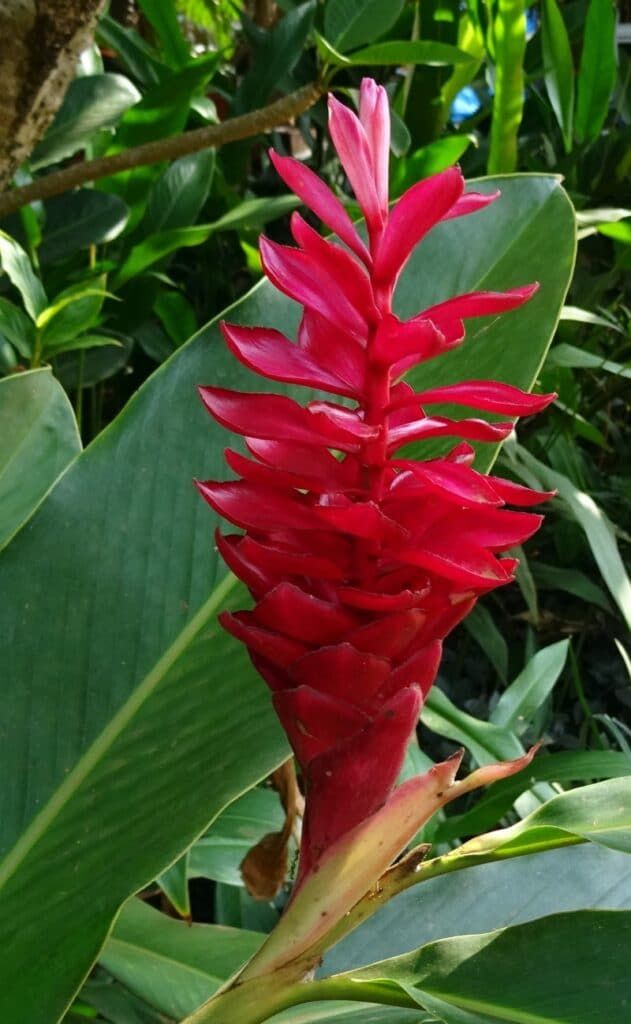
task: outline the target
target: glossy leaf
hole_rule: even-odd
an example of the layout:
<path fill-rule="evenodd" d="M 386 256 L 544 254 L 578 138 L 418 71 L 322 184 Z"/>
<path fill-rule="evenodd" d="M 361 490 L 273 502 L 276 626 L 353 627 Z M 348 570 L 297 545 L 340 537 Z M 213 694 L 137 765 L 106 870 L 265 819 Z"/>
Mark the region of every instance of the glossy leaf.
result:
<path fill-rule="evenodd" d="M 239 867 L 246 854 L 267 833 L 280 831 L 284 823 L 284 816 L 278 795 L 275 791 L 257 788 L 245 794 L 222 813 L 206 834 L 195 843 L 190 852 L 189 873 L 191 877 L 201 876 L 232 885 L 243 886 Z"/>
<path fill-rule="evenodd" d="M 45 205 L 45 222 L 41 244 L 38 251 L 41 262 L 57 261 L 66 258 L 83 249 L 114 240 L 124 229 L 129 215 L 128 207 L 116 196 L 86 188 L 50 199 Z"/>
<path fill-rule="evenodd" d="M 204 150 L 180 158 L 171 163 L 157 180 L 150 191 L 143 226 L 144 231 L 151 234 L 169 229 L 185 227 L 194 224 L 207 198 L 212 181 L 215 163 L 215 154 L 213 150 Z"/>
<path fill-rule="evenodd" d="M 253 60 L 237 91 L 234 102 L 235 112 L 242 112 L 256 108 L 266 102 L 271 92 L 283 76 L 291 72 L 304 50 L 305 44 L 312 25 L 315 9 L 315 0 L 308 0 L 295 6 L 282 17 L 271 31 L 261 34 L 261 38 L 254 52 Z"/>
<path fill-rule="evenodd" d="M 379 38 L 395 23 L 403 7 L 403 0 L 393 0 L 386 4 L 378 0 L 328 0 L 324 14 L 324 31 L 327 38 L 335 47 L 344 52 Z"/>
<path fill-rule="evenodd" d="M 4 727 L 11 723 L 11 742 L 2 742 L 1 844 L 0 943 L 6 952 L 0 970 L 12 982 L 0 984 L 0 1019 L 26 1018 L 30 1024 L 45 1024 L 68 1003 L 97 952 L 122 900 L 158 874 L 201 834 L 219 810 L 281 762 L 287 752 L 266 691 L 237 644 L 215 626 L 215 617 L 233 583 L 223 582 L 212 538 L 212 519 L 190 483 L 194 476 L 219 477 L 226 434 L 212 428 L 194 390 L 199 383 L 251 388 L 251 376 L 225 351 L 216 321 L 181 348 L 148 380 L 120 416 L 67 472 L 30 522 L 0 558 L 0 588 L 9 587 L 13 599 L 0 605 L 0 662 L 6 670 Z M 466 345 L 422 369 L 424 387 L 487 374 L 528 389 L 536 377 L 561 307 L 574 253 L 572 209 L 554 177 L 503 179 L 503 197 L 493 209 L 444 224 L 421 244 L 400 280 L 398 310 L 409 315 L 460 290 L 510 287 L 540 277 L 543 287 L 530 304 L 473 332 Z M 231 323 L 264 324 L 292 334 L 297 326 L 297 307 L 263 282 L 229 311 Z M 556 241 L 553 254 L 544 242 L 552 231 Z M 108 857 L 103 859 L 103 835 L 108 835 Z M 493 192 L 497 182 L 475 185 Z M 512 346 L 505 345 L 509 317 Z M 146 770 L 160 758 L 160 772 Z M 479 464 L 489 466 L 493 450 Z"/>
<path fill-rule="evenodd" d="M 617 71 L 616 54 L 616 10 L 611 0 L 590 0 L 585 23 L 583 46 L 577 83 L 578 89 L 575 129 L 578 142 L 590 142 L 598 137 L 607 116 L 611 95 L 615 84 Z"/>
<path fill-rule="evenodd" d="M 544 62 L 544 77 L 548 95 L 562 134 L 566 152 L 570 152 L 572 145 L 574 110 L 574 72 L 571 48 L 564 20 L 556 0 L 543 0 L 541 9 L 542 17 L 542 50 Z"/>
<path fill-rule="evenodd" d="M 551 351 L 548 360 L 549 364 L 574 368 L 591 369 L 607 372 L 624 378 L 631 379 L 631 367 L 601 357 L 591 352 L 566 343 L 560 343 Z M 606 324 L 611 327 L 615 325 Z"/>
<path fill-rule="evenodd" d="M 9 342 L 21 356 L 28 360 L 32 356 L 35 339 L 35 329 L 33 323 L 19 307 L 5 298 L 0 297 L 0 335 Z"/>
<path fill-rule="evenodd" d="M 519 675 L 504 692 L 489 719 L 495 724 L 516 731 L 518 735 L 527 728 L 534 714 L 547 698 L 555 684 L 564 667 L 568 651 L 568 640 L 563 640 L 540 650 L 527 664 Z"/>
<path fill-rule="evenodd" d="M 344 970 L 407 951 L 418 945 L 453 936 L 465 935 L 529 921 L 549 914 L 590 908 L 631 910 L 631 857 L 592 845 L 585 845 L 539 854 L 533 854 L 511 861 L 479 865 L 460 872 L 430 879 L 401 893 L 380 909 L 378 913 L 326 954 L 321 972 L 327 974 Z"/>
<path fill-rule="evenodd" d="M 0 548 L 4 547 L 30 517 L 58 478 L 80 451 L 81 445 L 73 411 L 63 389 L 48 370 L 36 370 L 7 377 L 0 382 Z"/>
<path fill-rule="evenodd" d="M 399 958 L 388 960 L 327 982 L 330 994 L 358 998 L 401 1005 L 402 998 L 434 1012 L 447 1024 L 524 1024 L 527 1020 L 543 1024 L 594 1024 L 600 1021 L 622 1019 L 631 998 L 631 975 L 628 970 L 627 945 L 631 938 L 631 913 L 623 911 L 581 911 L 554 916 L 480 935 L 462 936 L 431 944 Z"/>
<path fill-rule="evenodd" d="M 100 957 L 100 963 L 131 991 L 162 1012 L 178 1020 L 195 1009 L 213 994 L 220 985 L 258 949 L 263 937 L 257 933 L 217 926 L 179 922 L 153 909 L 136 898 L 126 904 Z"/>
<path fill-rule="evenodd" d="M 20 293 L 27 312 L 34 322 L 48 304 L 47 297 L 41 282 L 34 272 L 29 259 L 25 251 L 17 242 L 4 232 L 0 231 L 0 266 L 11 282 Z"/>
<path fill-rule="evenodd" d="M 52 124 L 30 158 L 30 166 L 35 169 L 57 162 L 85 148 L 97 132 L 114 126 L 119 120 L 123 113 L 140 100 L 140 94 L 130 80 L 119 74 L 107 73 L 81 77 L 74 79 Z"/>
<path fill-rule="evenodd" d="M 397 162 L 393 168 L 391 188 L 393 195 L 398 196 L 417 181 L 434 174 L 439 173 L 453 164 L 458 162 L 474 140 L 474 135 L 461 133 L 461 134 L 448 135 L 416 150 Z"/>
<path fill-rule="evenodd" d="M 449 44 L 423 40 L 413 40 L 411 41 L 389 41 L 372 45 L 352 53 L 348 59 L 354 65 L 393 65 L 406 64 L 436 66 L 446 66 L 471 63 L 473 59 L 469 53 Z"/>

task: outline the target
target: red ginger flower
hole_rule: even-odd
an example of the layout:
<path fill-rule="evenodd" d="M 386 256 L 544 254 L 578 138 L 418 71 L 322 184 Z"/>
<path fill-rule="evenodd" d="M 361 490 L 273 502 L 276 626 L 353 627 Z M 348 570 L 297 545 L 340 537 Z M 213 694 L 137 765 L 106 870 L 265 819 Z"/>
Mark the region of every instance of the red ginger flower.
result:
<path fill-rule="evenodd" d="M 225 456 L 238 481 L 197 485 L 210 506 L 245 532 L 216 538 L 222 557 L 253 594 L 254 609 L 220 616 L 224 628 L 246 644 L 254 664 L 272 691 L 274 704 L 302 770 L 307 798 L 299 876 L 302 882 L 333 843 L 384 805 L 394 786 L 423 703 L 437 672 L 443 639 L 471 609 L 479 596 L 514 579 L 516 560 L 499 554 L 531 537 L 541 523 L 540 515 L 506 510 L 505 504 L 530 506 L 549 496 L 499 478 L 483 476 L 472 467 L 474 453 L 468 440 L 497 442 L 509 434 L 514 423 L 440 417 L 425 411 L 445 401 L 513 417 L 541 411 L 555 396 L 533 396 L 507 384 L 475 380 L 416 393 L 400 378 L 406 370 L 463 342 L 465 318 L 501 313 L 523 304 L 538 286 L 460 295 L 401 322 L 392 312 L 392 297 L 398 276 L 415 246 L 439 221 L 476 212 L 497 197 L 465 192 L 462 175 L 456 166 L 414 185 L 388 209 L 389 112 L 386 91 L 368 78 L 361 85 L 359 117 L 330 96 L 329 123 L 333 141 L 366 220 L 369 245 L 361 239 L 341 202 L 309 168 L 289 157 L 269 153 L 279 176 L 346 246 L 322 238 L 297 212 L 290 223 L 298 249 L 261 239 L 261 256 L 268 279 L 304 307 L 296 344 L 274 329 L 221 325 L 232 353 L 249 368 L 272 380 L 308 386 L 353 400 L 351 408 L 331 401 L 311 401 L 305 407 L 289 397 L 200 388 L 205 405 L 218 422 L 244 436 L 251 459 L 229 449 Z M 461 439 L 447 456 L 419 462 L 397 457 L 398 449 L 409 441 L 445 436 Z"/>

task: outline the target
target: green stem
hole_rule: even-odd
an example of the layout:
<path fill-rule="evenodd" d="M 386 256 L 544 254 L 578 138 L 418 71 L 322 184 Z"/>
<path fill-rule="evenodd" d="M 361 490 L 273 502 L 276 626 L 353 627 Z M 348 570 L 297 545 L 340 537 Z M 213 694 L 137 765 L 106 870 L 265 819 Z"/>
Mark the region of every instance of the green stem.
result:
<path fill-rule="evenodd" d="M 493 31 L 495 55 L 495 85 L 488 166 L 488 174 L 510 173 L 516 170 L 518 159 L 518 132 L 522 117 L 524 89 L 525 85 L 523 64 L 526 45 L 526 25 L 525 0 L 499 0 Z"/>

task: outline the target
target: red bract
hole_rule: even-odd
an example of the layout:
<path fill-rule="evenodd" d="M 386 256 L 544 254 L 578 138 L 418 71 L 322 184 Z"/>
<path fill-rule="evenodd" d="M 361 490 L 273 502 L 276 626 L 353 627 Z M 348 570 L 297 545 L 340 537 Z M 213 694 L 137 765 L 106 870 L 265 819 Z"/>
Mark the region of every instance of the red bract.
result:
<path fill-rule="evenodd" d="M 369 79 L 362 81 L 359 117 L 331 96 L 329 103 L 331 135 L 367 222 L 368 245 L 361 239 L 341 203 L 309 169 L 292 158 L 269 154 L 280 176 L 346 246 L 324 239 L 296 213 L 291 220 L 296 249 L 261 239 L 261 255 L 266 274 L 277 287 L 305 307 L 296 343 L 271 328 L 221 325 L 228 346 L 244 365 L 268 379 L 310 387 L 352 400 L 351 407 L 331 401 L 298 402 L 285 396 L 237 393 L 210 387 L 200 388 L 204 404 L 221 424 L 245 437 L 250 458 L 229 450 L 226 458 L 238 481 L 199 483 L 200 492 L 216 512 L 246 532 L 217 538 L 222 557 L 253 594 L 254 609 L 221 616 L 222 625 L 248 647 L 253 662 L 273 692 L 274 705 L 301 767 L 307 797 L 299 881 L 303 881 L 330 845 L 381 807 L 392 791 L 424 700 L 437 672 L 443 639 L 471 609 L 479 596 L 514 579 L 515 560 L 502 554 L 533 535 L 542 517 L 504 509 L 506 504 L 529 506 L 549 496 L 475 471 L 469 440 L 498 442 L 512 429 L 513 420 L 491 423 L 475 417 L 454 419 L 433 413 L 435 404 L 447 403 L 514 417 L 541 411 L 555 396 L 534 396 L 504 383 L 473 380 L 416 393 L 399 378 L 406 369 L 462 343 L 465 318 L 498 314 L 523 304 L 538 286 L 457 296 L 402 322 L 391 312 L 395 282 L 417 243 L 441 220 L 474 213 L 496 197 L 464 192 L 463 177 L 455 167 L 415 185 L 388 210 L 389 115 L 386 92 Z M 417 462 L 397 456 L 398 449 L 409 441 L 438 437 L 460 439 L 447 456 Z"/>

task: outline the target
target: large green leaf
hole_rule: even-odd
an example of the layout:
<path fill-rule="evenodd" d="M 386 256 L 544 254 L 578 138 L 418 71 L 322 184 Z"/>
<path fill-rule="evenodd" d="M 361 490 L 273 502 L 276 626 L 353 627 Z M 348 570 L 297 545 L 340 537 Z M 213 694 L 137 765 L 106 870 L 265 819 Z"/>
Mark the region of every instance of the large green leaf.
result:
<path fill-rule="evenodd" d="M 461 936 L 428 945 L 412 953 L 325 982 L 332 997 L 360 999 L 401 1005 L 401 997 L 409 996 L 409 1005 L 417 1004 L 433 1012 L 446 1024 L 577 1024 L 600 1024 L 605 1021 L 623 1021 L 631 1001 L 631 973 L 628 969 L 628 951 L 631 940 L 631 912 L 581 911 L 547 917 L 536 921 L 480 935 Z"/>
<path fill-rule="evenodd" d="M 36 370 L 10 376 L 0 382 L 0 548 L 4 547 L 31 515 L 58 478 L 82 448 L 73 411 L 63 389 L 48 370 Z"/>
<path fill-rule="evenodd" d="M 0 590 L 10 587 L 12 600 L 0 606 L 0 660 L 6 675 L 2 729 L 11 739 L 0 742 L 1 788 L 0 944 L 3 948 L 0 1019 L 28 1018 L 30 1024 L 49 1024 L 68 1002 L 103 941 L 116 910 L 127 896 L 165 869 L 225 805 L 269 771 L 287 754 L 265 690 L 240 647 L 217 629 L 215 618 L 230 589 L 212 544 L 213 517 L 190 485 L 192 476 L 222 477 L 225 431 L 210 422 L 195 395 L 195 384 L 207 382 L 250 388 L 258 386 L 222 346 L 215 321 L 156 371 L 119 417 L 79 458 L 0 560 Z M 556 178 L 535 176 L 484 182 L 485 190 L 503 186 L 503 200 L 470 218 L 446 222 L 422 243 L 403 276 L 398 295 L 399 311 L 408 314 L 456 292 L 479 287 L 503 288 L 539 277 L 543 288 L 530 305 L 473 331 L 468 345 L 422 368 L 422 379 L 429 383 L 488 375 L 530 388 L 542 361 L 566 291 L 574 253 L 573 212 Z M 266 324 L 291 333 L 297 327 L 299 308 L 263 282 L 224 315 L 235 321 Z"/>
<path fill-rule="evenodd" d="M 389 0 L 388 4 L 380 0 L 328 0 L 324 14 L 324 29 L 326 37 L 331 43 L 342 51 L 348 50 L 364 44 L 372 42 L 381 36 L 393 25 L 400 13 L 403 6 L 402 0 Z"/>
<path fill-rule="evenodd" d="M 447 937 L 484 931 L 532 920 L 547 914 L 584 909 L 631 909 L 631 858 L 624 854 L 589 845 L 527 856 L 518 860 L 481 865 L 459 873 L 437 877 L 405 891 L 389 902 L 373 917 L 326 954 L 322 971 L 328 974 L 408 951 L 416 946 Z"/>
<path fill-rule="evenodd" d="M 562 133 L 566 153 L 571 150 L 572 142 L 574 110 L 574 71 L 571 48 L 564 20 L 556 0 L 543 0 L 541 9 L 542 19 L 542 49 L 544 61 L 545 82 L 548 96 Z"/>
<path fill-rule="evenodd" d="M 42 241 L 37 254 L 42 262 L 56 261 L 68 257 L 89 246 L 111 241 L 121 233 L 127 222 L 129 211 L 125 204 L 116 196 L 93 189 L 84 188 L 50 199 L 45 206 L 46 217 Z"/>
<path fill-rule="evenodd" d="M 56 117 L 42 140 L 35 149 L 30 160 L 31 167 L 35 169 L 61 160 L 86 147 L 97 131 L 113 127 L 124 112 L 140 100 L 140 94 L 131 81 L 122 75 L 106 73 L 76 78 L 71 84 Z"/>
<path fill-rule="evenodd" d="M 191 925 L 172 919 L 135 899 L 125 906 L 100 957 L 101 964 L 130 990 L 164 1013 L 178 1019 L 192 1012 L 215 992 L 218 987 L 259 948 L 264 936 L 244 930 L 198 924 Z"/>

